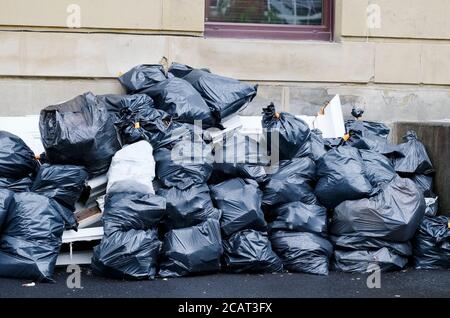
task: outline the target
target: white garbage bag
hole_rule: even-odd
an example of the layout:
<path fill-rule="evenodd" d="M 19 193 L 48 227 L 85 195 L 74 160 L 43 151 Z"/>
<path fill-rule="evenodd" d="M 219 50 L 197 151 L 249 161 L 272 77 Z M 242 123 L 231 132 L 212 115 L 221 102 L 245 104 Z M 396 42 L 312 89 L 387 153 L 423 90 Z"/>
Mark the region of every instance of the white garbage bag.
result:
<path fill-rule="evenodd" d="M 126 146 L 115 154 L 112 160 L 109 170 L 107 174 L 108 180 L 106 192 L 108 193 L 117 192 L 132 192 L 149 193 L 154 194 L 153 181 L 155 177 L 155 163 L 153 155 L 153 149 L 149 142 L 143 140 Z"/>

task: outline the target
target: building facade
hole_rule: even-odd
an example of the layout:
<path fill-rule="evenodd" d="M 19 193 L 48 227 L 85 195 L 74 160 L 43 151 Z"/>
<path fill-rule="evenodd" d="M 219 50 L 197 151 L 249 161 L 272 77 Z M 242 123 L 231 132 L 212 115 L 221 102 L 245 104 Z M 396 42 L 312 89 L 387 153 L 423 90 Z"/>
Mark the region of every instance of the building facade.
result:
<path fill-rule="evenodd" d="M 340 94 L 347 115 L 354 105 L 365 109 L 365 119 L 389 122 L 404 120 L 430 120 L 450 118 L 450 0 L 319 0 L 269 1 L 247 0 L 235 1 L 185 0 L 0 0 L 0 116 L 36 114 L 45 106 L 67 100 L 88 90 L 98 94 L 123 92 L 115 77 L 137 64 L 161 63 L 167 65 L 174 61 L 197 67 L 206 67 L 217 73 L 260 84 L 258 95 L 243 114 L 259 114 L 262 107 L 272 101 L 281 109 L 298 114 L 313 115 L 335 94 Z"/>

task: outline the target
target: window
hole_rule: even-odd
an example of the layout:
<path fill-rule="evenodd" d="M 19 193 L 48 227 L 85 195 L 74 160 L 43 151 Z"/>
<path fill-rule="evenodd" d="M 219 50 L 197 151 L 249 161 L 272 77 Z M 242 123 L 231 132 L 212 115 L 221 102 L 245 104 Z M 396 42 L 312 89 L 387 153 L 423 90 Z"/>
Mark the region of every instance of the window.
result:
<path fill-rule="evenodd" d="M 252 38 L 289 39 L 293 39 L 332 40 L 333 4 L 333 0 L 206 0 L 205 15 L 205 35 L 219 37 Z"/>

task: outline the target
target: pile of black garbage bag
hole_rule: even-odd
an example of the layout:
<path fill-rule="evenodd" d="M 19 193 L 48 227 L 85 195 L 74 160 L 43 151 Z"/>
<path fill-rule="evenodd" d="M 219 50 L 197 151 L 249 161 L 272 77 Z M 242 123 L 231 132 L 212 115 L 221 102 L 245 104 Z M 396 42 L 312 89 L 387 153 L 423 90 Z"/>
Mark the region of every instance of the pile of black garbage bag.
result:
<path fill-rule="evenodd" d="M 315 132 L 311 132 L 307 124 L 302 120 L 288 113 L 283 112 L 279 113 L 275 111 L 275 106 L 272 104 L 263 109 L 262 125 L 266 138 L 265 143 L 271 158 L 280 158 L 278 162 L 271 162 L 272 170 L 269 176 L 269 180 L 263 185 L 263 207 L 268 223 L 270 234 L 270 240 L 274 250 L 281 259 L 285 269 L 290 271 L 324 275 L 328 275 L 329 260 L 333 252 L 333 247 L 327 236 L 327 210 L 319 201 L 314 191 L 316 181 L 316 164 L 314 160 L 325 154 L 325 147 Z M 273 153 L 279 149 L 279 156 Z"/>
<path fill-rule="evenodd" d="M 104 238 L 93 250 L 92 267 L 95 274 L 122 279 L 152 279 L 156 277 L 174 277 L 218 272 L 249 273 L 298 272 L 327 275 L 330 268 L 348 272 L 366 272 L 375 263 L 382 270 L 397 270 L 405 267 L 410 259 L 416 268 L 450 268 L 449 217 L 437 216 L 437 199 L 432 186 L 434 170 L 425 148 L 413 131 L 406 133 L 403 144 L 395 145 L 388 141 L 389 129 L 385 124 L 360 120 L 362 112 L 353 112 L 355 119 L 346 121 L 347 136 L 327 140 L 319 130 L 311 130 L 304 121 L 287 112 L 277 112 L 273 103 L 263 109 L 262 124 L 264 139 L 258 140 L 235 131 L 224 133 L 222 139 L 213 141 L 206 129 L 221 128 L 228 117 L 243 109 L 256 95 L 258 87 L 174 62 L 167 72 L 162 65 L 138 65 L 118 78 L 128 94 L 97 95 L 86 93 L 63 103 L 47 107 L 41 111 L 39 128 L 45 151 L 38 160 L 21 138 L 0 130 L 0 276 L 51 281 L 64 230 L 78 228 L 73 211 L 87 179 L 107 173 L 108 181 L 103 218 Z"/>
<path fill-rule="evenodd" d="M 84 187 L 88 174 L 84 167 L 72 165 L 58 165 L 40 164 L 31 150 L 18 136 L 0 130 L 0 276 L 30 279 L 43 282 L 52 281 L 52 276 L 62 241 L 62 234 L 65 229 L 77 229 L 77 222 L 73 213 L 75 203 L 79 198 Z"/>

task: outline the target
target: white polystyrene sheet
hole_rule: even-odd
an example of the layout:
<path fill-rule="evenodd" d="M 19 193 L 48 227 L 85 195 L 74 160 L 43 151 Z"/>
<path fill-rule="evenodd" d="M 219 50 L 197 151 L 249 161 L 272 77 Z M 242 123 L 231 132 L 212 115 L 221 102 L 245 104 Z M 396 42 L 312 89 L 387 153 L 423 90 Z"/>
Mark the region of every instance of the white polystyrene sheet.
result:
<path fill-rule="evenodd" d="M 4 117 L 0 117 L 0 130 L 4 130 L 16 135 L 22 139 L 30 148 L 36 155 L 38 155 L 45 151 L 41 141 L 39 129 L 39 115 L 30 115 L 28 116 L 22 116 Z"/>
<path fill-rule="evenodd" d="M 342 138 L 345 134 L 345 127 L 342 110 L 341 104 L 340 100 L 339 95 L 336 95 L 324 109 L 324 115 L 319 114 L 315 119 L 313 123 L 314 127 L 321 130 L 323 138 Z"/>
<path fill-rule="evenodd" d="M 209 128 L 208 131 L 214 142 L 222 138 L 223 136 L 228 134 L 234 131 L 234 130 L 238 130 L 242 128 L 243 124 L 240 116 L 234 115 L 235 116 L 230 116 L 223 122 L 222 123 L 222 127 L 223 125 L 224 129 L 213 128 Z"/>

